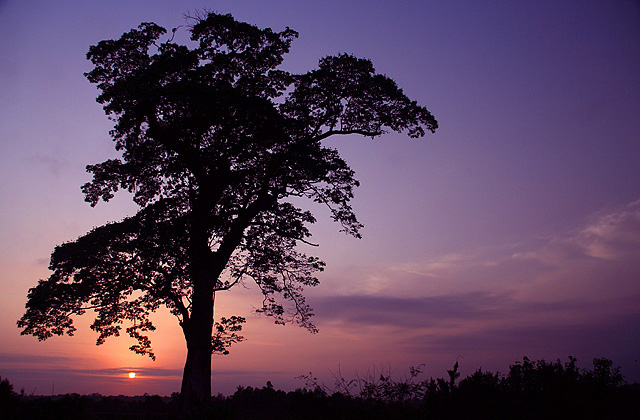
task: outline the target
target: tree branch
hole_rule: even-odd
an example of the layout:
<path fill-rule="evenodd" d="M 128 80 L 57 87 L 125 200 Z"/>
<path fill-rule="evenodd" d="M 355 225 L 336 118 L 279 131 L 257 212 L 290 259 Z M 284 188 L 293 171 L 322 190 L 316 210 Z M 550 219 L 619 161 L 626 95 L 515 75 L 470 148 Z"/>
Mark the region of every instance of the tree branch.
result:
<path fill-rule="evenodd" d="M 335 130 L 331 129 L 324 133 L 310 139 L 309 143 L 317 142 L 329 137 L 333 135 L 340 135 L 359 134 L 368 137 L 372 137 L 378 136 L 384 133 L 381 131 L 370 132 L 365 130 L 356 129 L 350 130 Z"/>

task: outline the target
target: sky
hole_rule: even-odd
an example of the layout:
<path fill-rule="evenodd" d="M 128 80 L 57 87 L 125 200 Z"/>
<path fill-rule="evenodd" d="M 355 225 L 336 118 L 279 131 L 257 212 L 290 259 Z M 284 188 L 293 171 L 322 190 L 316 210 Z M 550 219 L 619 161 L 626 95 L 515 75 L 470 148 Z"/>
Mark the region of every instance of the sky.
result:
<path fill-rule="evenodd" d="M 28 289 L 49 275 L 48 262 L 54 246 L 75 239 L 94 227 L 135 213 L 136 207 L 125 193 L 92 209 L 83 199 L 80 186 L 91 179 L 84 166 L 117 156 L 108 134 L 111 124 L 95 101 L 98 91 L 82 75 L 92 67 L 85 57 L 90 45 L 117 37 L 146 20 L 170 29 L 184 23 L 183 14 L 207 8 L 259 26 L 282 30 L 288 25 L 300 33 L 282 67 L 296 73 L 312 70 L 322 56 L 345 52 L 371 59 L 378 72 L 393 78 L 408 96 L 428 108 L 440 122 L 436 133 L 417 140 L 393 132 L 375 140 L 353 136 L 329 141 L 354 169 L 361 183 L 352 204 L 364 227 L 361 240 L 341 234 L 324 209 L 308 205 L 320 221 L 312 228 L 318 248 L 304 249 L 328 262 L 317 287 L 306 293 L 320 332 L 314 335 L 294 325 L 278 326 L 252 312 L 262 301 L 255 286 L 217 295 L 216 315 L 246 315 L 245 342 L 232 346 L 230 356 L 213 356 L 213 393 L 231 394 L 237 386 L 263 386 L 269 379 L 277 389 L 295 389 L 305 383 L 295 377 L 311 372 L 330 387 L 337 374 L 349 378 L 384 369 L 401 379 L 411 367 L 423 364 L 426 376 L 441 377 L 458 360 L 463 376 L 481 369 L 504 372 L 521 357 L 566 361 L 571 354 L 587 369 L 593 358 L 607 357 L 620 367 L 629 382 L 640 381 L 640 79 L 640 2 L 629 0 L 541 1 L 358 1 L 86 1 L 0 0 L 0 321 L 0 375 L 28 394 L 44 395 L 73 392 L 111 395 L 170 394 L 179 390 L 186 352 L 182 334 L 173 316 L 160 311 L 154 318 L 159 328 L 151 337 L 157 361 L 130 353 L 131 338 L 120 337 L 96 347 L 89 316 L 79 317 L 75 337 L 55 337 L 44 342 L 20 334 L 15 322 L 23 313 Z"/>

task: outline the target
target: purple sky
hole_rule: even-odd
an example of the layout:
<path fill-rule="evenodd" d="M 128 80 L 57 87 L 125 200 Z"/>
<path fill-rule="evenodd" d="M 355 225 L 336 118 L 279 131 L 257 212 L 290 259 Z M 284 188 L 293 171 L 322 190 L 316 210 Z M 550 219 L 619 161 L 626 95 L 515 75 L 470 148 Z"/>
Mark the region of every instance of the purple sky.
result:
<path fill-rule="evenodd" d="M 323 209 L 311 206 L 318 217 L 313 239 L 322 246 L 309 250 L 328 262 L 319 287 L 307 293 L 320 333 L 314 336 L 295 326 L 280 327 L 251 313 L 261 300 L 254 287 L 218 296 L 216 313 L 247 315 L 246 341 L 232 348 L 230 356 L 214 357 L 213 392 L 232 393 L 237 385 L 263 386 L 270 379 L 277 388 L 291 389 L 303 384 L 293 378 L 311 371 L 329 384 L 338 368 L 347 377 L 386 365 L 400 376 L 412 365 L 425 363 L 427 375 L 443 376 L 458 358 L 465 376 L 478 368 L 503 371 L 523 356 L 556 360 L 574 354 L 585 368 L 595 356 L 611 358 L 631 382 L 640 378 L 640 4 L 633 0 L 541 1 L 160 1 L 138 0 L 93 2 L 0 0 L 0 285 L 0 375 L 29 393 L 169 394 L 178 391 L 185 352 L 181 331 L 170 315 L 159 313 L 154 342 L 156 363 L 127 351 L 131 340 L 121 337 L 96 348 L 89 318 L 79 318 L 77 336 L 43 341 L 21 336 L 14 323 L 23 313 L 27 290 L 48 274 L 48 260 L 54 245 L 77 238 L 91 228 L 136 212 L 126 193 L 92 210 L 84 201 L 79 187 L 89 179 L 84 166 L 116 156 L 108 134 L 110 124 L 96 100 L 97 90 L 82 77 L 91 68 L 85 57 L 89 45 L 115 37 L 146 20 L 171 28 L 183 23 L 182 13 L 206 7 L 276 31 L 288 26 L 301 33 L 283 66 L 297 73 L 314 68 L 321 56 L 345 52 L 372 59 L 377 70 L 395 79 L 408 95 L 433 111 L 442 128 L 419 141 L 392 133 L 376 140 L 354 137 L 332 140 L 361 180 L 353 205 L 365 227 L 362 241 L 341 234 Z M 127 372 L 138 371 L 138 380 L 125 379 Z"/>

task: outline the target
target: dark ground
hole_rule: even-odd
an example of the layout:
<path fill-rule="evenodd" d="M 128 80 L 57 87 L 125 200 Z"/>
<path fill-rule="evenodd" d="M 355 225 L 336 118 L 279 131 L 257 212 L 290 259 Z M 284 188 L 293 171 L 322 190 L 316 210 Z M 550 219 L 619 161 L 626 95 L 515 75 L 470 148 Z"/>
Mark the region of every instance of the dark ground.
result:
<path fill-rule="evenodd" d="M 509 373 L 503 375 L 479 370 L 459 381 L 458 363 L 448 373 L 448 378 L 420 380 L 420 369 L 412 368 L 410 377 L 397 381 L 384 374 L 352 380 L 337 378 L 333 388 L 318 384 L 312 376 L 304 376 L 306 387 L 289 393 L 274 389 L 269 382 L 264 388 L 241 387 L 232 395 L 214 397 L 208 410 L 199 415 L 198 419 L 234 420 L 255 419 L 267 420 L 364 419 L 424 419 L 428 420 L 461 419 L 617 419 L 640 420 L 640 383 L 626 384 L 618 369 L 608 359 L 594 359 L 593 369 L 577 369 L 574 357 L 564 364 L 560 362 L 532 361 L 526 358 L 510 367 Z M 179 419 L 179 396 L 106 397 L 96 394 L 85 396 L 70 394 L 51 397 L 33 396 L 16 393 L 8 380 L 3 378 L 0 382 L 0 419 L 88 419 Z"/>

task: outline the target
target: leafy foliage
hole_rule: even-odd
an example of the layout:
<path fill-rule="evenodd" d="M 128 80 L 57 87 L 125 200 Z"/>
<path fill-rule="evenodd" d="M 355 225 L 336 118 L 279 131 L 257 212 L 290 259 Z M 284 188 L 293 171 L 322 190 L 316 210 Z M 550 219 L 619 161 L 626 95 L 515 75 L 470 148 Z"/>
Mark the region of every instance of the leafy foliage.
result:
<path fill-rule="evenodd" d="M 228 347 L 232 344 L 243 341 L 244 337 L 236 333 L 242 330 L 242 324 L 246 322 L 245 318 L 237 316 L 233 316 L 229 318 L 221 317 L 220 321 L 215 323 L 214 332 L 212 339 L 212 352 L 225 355 L 229 354 Z"/>

